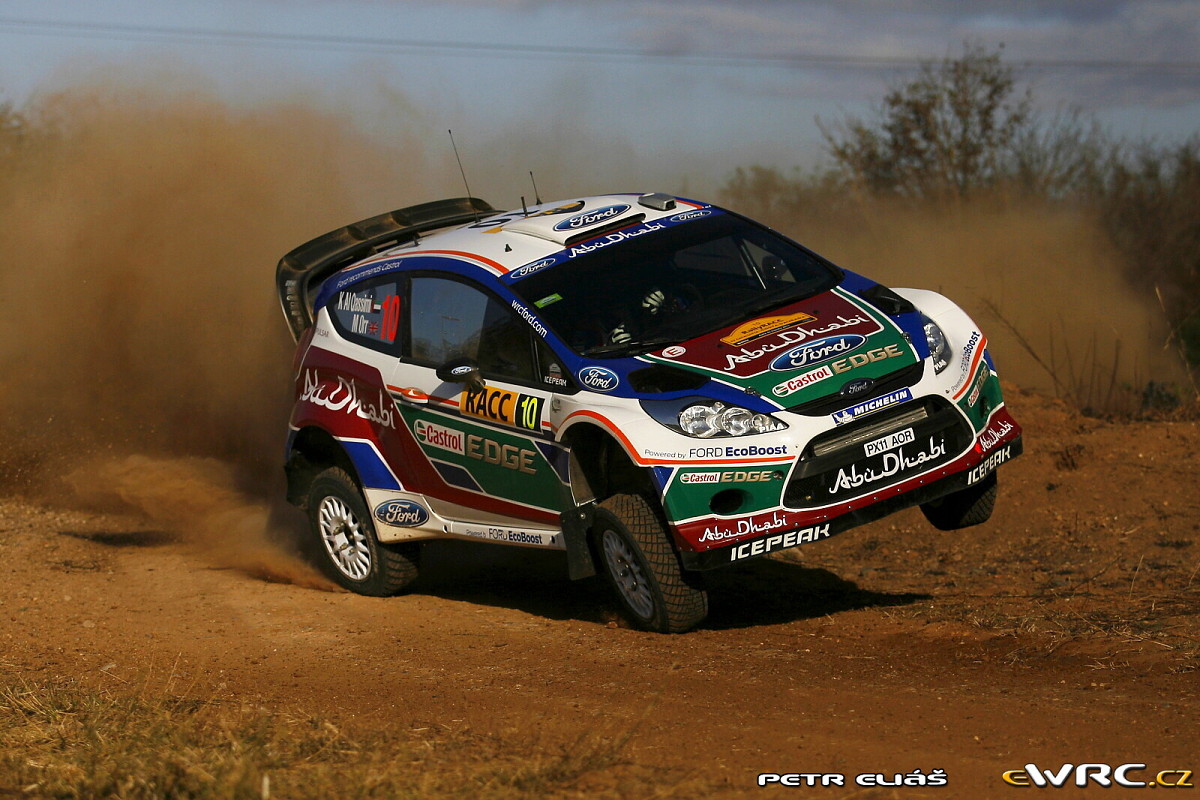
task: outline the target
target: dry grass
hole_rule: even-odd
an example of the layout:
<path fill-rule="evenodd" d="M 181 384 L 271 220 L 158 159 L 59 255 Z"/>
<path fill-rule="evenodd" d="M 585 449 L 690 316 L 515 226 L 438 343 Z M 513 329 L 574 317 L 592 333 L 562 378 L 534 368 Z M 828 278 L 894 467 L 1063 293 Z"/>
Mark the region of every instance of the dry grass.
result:
<path fill-rule="evenodd" d="M 1095 335 L 1073 348 L 1066 324 L 1059 318 L 1059 337 L 1051 328 L 1045 339 L 1045 355 L 994 302 L 986 299 L 982 303 L 987 312 L 1005 328 L 1020 347 L 1049 380 L 1056 396 L 1083 414 L 1124 418 L 1151 416 L 1194 420 L 1200 411 L 1200 390 L 1180 355 L 1178 373 L 1187 379 L 1185 385 L 1172 385 L 1145 379 L 1136 363 L 1128 370 L 1122 363 L 1122 340 L 1118 338 L 1108 343 L 1111 352 L 1106 351 Z"/>
<path fill-rule="evenodd" d="M 466 797 L 502 800 L 522 798 L 624 796 L 634 778 L 644 788 L 647 777 L 621 756 L 636 725 L 614 733 L 596 730 L 565 748 L 530 747 L 528 740 L 508 741 L 463 731 L 398 729 L 351 734 L 327 720 L 223 702 L 182 697 L 149 697 L 146 693 L 118 695 L 69 684 L 46 685 L 9 681 L 0 692 L 0 797 L 90 798 L 94 797 L 145 798 L 421 798 Z M 659 796 L 667 796 L 683 786 L 661 785 Z M 689 785 L 688 792 L 709 788 Z"/>

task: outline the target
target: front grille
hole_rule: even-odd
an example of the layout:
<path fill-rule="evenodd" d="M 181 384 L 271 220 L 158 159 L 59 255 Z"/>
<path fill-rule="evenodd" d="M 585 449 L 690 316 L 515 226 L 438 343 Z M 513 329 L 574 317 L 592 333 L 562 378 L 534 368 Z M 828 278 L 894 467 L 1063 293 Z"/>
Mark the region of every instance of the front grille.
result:
<path fill-rule="evenodd" d="M 870 392 L 847 396 L 836 394 L 811 400 L 786 409 L 787 411 L 808 416 L 825 416 L 848 407 L 900 389 L 913 386 L 922 378 L 926 361 L 922 360 L 877 379 Z"/>
<path fill-rule="evenodd" d="M 939 397 L 927 397 L 896 406 L 816 437 L 806 448 L 784 494 L 784 504 L 791 508 L 818 507 L 868 494 L 949 462 L 968 447 L 973 439 L 970 424 L 949 402 Z"/>
<path fill-rule="evenodd" d="M 883 419 L 873 422 L 870 418 L 864 424 L 855 426 L 848 430 L 840 429 L 833 431 L 835 435 L 827 434 L 814 440 L 810 445 L 809 452 L 814 456 L 821 457 L 855 445 L 860 445 L 929 418 L 929 413 L 924 405 L 918 405 L 898 415 L 882 415 Z"/>

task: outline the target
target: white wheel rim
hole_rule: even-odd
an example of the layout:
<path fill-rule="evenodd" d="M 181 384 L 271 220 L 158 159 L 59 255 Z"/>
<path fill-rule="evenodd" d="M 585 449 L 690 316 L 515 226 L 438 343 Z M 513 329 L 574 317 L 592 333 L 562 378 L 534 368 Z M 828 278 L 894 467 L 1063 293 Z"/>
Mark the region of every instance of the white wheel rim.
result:
<path fill-rule="evenodd" d="M 331 561 L 342 574 L 355 581 L 365 580 L 371 571 L 371 555 L 367 540 L 367 533 L 348 505 L 336 496 L 326 496 L 319 505 L 318 524 L 322 542 Z"/>
<path fill-rule="evenodd" d="M 636 555 L 624 539 L 616 531 L 609 529 L 602 534 L 602 547 L 608 567 L 618 591 L 634 612 L 644 619 L 649 620 L 653 615 L 654 601 L 649 582 Z"/>

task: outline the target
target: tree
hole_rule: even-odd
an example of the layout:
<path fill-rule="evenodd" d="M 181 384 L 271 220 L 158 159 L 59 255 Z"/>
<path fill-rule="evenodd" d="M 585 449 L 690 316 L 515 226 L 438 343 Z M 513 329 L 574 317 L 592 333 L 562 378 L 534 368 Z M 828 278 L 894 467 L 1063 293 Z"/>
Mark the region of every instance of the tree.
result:
<path fill-rule="evenodd" d="M 978 189 L 994 185 L 1012 172 L 1019 141 L 1027 140 L 1034 123 L 1030 93 L 1018 94 L 1012 70 L 1001 62 L 1001 51 L 989 52 L 981 46 L 965 44 L 961 58 L 922 63 L 918 77 L 889 90 L 873 120 L 866 121 L 850 115 L 830 129 L 818 122 L 836 164 L 853 179 L 875 192 L 929 197 L 942 196 L 964 196 Z"/>
<path fill-rule="evenodd" d="M 28 137 L 29 129 L 27 120 L 8 103 L 0 103 L 0 163 L 15 155 Z"/>

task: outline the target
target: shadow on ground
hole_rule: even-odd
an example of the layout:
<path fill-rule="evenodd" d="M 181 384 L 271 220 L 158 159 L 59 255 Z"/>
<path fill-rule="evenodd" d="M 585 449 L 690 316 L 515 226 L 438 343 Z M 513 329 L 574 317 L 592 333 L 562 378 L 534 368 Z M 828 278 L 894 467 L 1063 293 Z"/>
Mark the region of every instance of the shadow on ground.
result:
<path fill-rule="evenodd" d="M 730 629 L 816 618 L 858 609 L 902 606 L 930 599 L 929 595 L 917 593 L 892 593 L 867 590 L 825 569 L 763 558 L 743 565 L 706 574 L 709 591 L 710 614 L 703 627 L 711 629 Z"/>
<path fill-rule="evenodd" d="M 420 578 L 412 585 L 410 592 L 494 607 L 513 608 L 548 619 L 624 624 L 606 580 L 599 576 L 579 581 L 568 580 L 565 553 L 472 542 L 445 540 L 430 542 L 423 546 Z M 709 592 L 710 614 L 700 628 L 722 630 L 811 619 L 863 608 L 900 606 L 929 599 L 928 594 L 872 592 L 827 570 L 768 559 L 758 559 L 748 563 L 702 574 Z M 180 541 L 174 534 L 158 530 L 61 531 L 61 535 L 115 548 L 145 548 L 165 545 Z M 296 553 L 296 537 L 279 535 L 276 543 L 283 552 Z M 263 575 L 247 570 L 248 576 L 264 580 Z"/>
<path fill-rule="evenodd" d="M 155 547 L 173 543 L 178 541 L 178 537 L 168 532 L 156 530 L 102 531 L 84 531 L 62 530 L 58 534 L 65 536 L 93 542 L 106 546 L 118 548 L 131 547 Z"/>
<path fill-rule="evenodd" d="M 607 622 L 619 620 L 617 605 L 605 580 L 601 576 L 575 582 L 566 578 L 565 554 L 479 543 L 444 541 L 429 543 L 424 549 L 420 579 L 412 585 L 412 592 L 483 605 L 514 608 L 549 619 Z M 862 608 L 901 606 L 929 599 L 929 594 L 871 592 L 826 570 L 766 559 L 704 574 L 710 597 L 710 615 L 700 628 L 721 630 L 810 619 Z"/>

